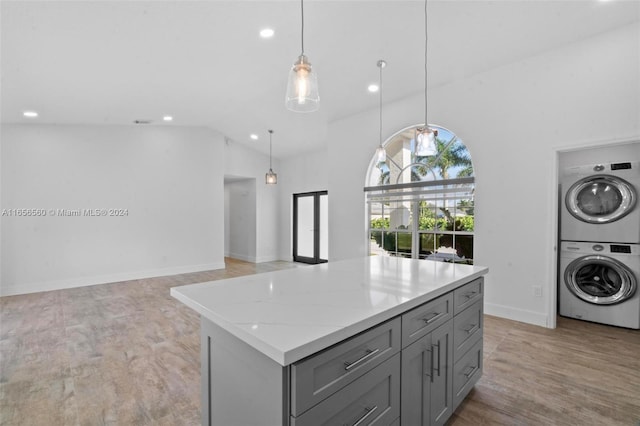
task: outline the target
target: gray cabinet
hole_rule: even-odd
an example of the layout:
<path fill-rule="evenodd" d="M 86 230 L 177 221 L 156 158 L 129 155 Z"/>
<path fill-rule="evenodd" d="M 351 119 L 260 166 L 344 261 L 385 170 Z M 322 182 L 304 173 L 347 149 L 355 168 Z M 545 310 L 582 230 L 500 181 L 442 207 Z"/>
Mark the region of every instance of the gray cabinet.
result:
<path fill-rule="evenodd" d="M 402 426 L 423 426 L 444 424 L 480 378 L 482 371 L 483 295 L 483 279 L 477 279 L 455 290 L 416 308 L 402 315 L 402 351 L 401 384 L 402 394 L 400 422 Z"/>
<path fill-rule="evenodd" d="M 483 281 L 481 277 L 409 310 L 401 311 L 390 319 L 287 366 L 279 364 L 206 319 L 202 318 L 202 425 L 227 426 L 327 426 L 331 425 L 366 426 L 411 426 L 444 425 L 482 375 Z"/>
<path fill-rule="evenodd" d="M 439 425 L 444 424 L 451 414 L 453 409 L 452 393 L 453 367 L 453 321 L 449 321 L 402 350 L 402 383 L 401 424 L 415 426 Z"/>

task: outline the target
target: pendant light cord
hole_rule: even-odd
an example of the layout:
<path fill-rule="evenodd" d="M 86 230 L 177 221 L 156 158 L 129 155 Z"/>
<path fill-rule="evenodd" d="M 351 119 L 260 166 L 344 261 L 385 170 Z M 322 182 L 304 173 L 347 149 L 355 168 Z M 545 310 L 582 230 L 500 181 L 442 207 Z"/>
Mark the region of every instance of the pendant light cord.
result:
<path fill-rule="evenodd" d="M 270 172 L 272 169 L 272 138 L 273 130 L 268 130 L 268 131 L 270 135 Z"/>
<path fill-rule="evenodd" d="M 379 101 L 380 105 L 379 112 L 379 138 L 380 146 L 382 146 L 382 107 L 383 103 L 382 86 L 382 71 L 384 66 L 384 62 L 383 61 L 379 61 L 378 65 L 380 69 L 379 84 Z"/>
<path fill-rule="evenodd" d="M 303 0 L 301 0 L 301 39 L 302 53 L 300 54 L 304 55 L 304 4 Z"/>
<path fill-rule="evenodd" d="M 427 56 L 428 48 L 427 50 L 428 40 L 428 29 L 427 6 L 427 0 L 425 0 L 424 10 L 425 26 L 425 50 L 424 54 L 425 56 L 424 60 L 425 82 L 425 128 L 428 128 L 428 120 L 427 122 L 428 114 L 428 99 L 427 95 L 428 73 L 427 60 Z"/>

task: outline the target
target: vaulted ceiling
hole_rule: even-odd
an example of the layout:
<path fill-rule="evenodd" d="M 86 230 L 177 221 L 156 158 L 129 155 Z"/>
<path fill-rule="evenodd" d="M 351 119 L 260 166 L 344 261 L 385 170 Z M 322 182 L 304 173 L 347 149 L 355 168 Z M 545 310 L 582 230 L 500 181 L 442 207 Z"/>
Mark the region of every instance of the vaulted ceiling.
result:
<path fill-rule="evenodd" d="M 320 111 L 305 115 L 285 110 L 284 99 L 288 70 L 300 52 L 300 2 L 294 0 L 264 1 L 1 1 L 1 118 L 4 123 L 35 123 L 132 125 L 133 120 L 154 120 L 154 125 L 205 126 L 217 129 L 229 138 L 268 153 L 268 128 L 274 128 L 274 157 L 284 157 L 317 148 L 326 142 L 328 122 L 378 106 L 378 95 L 367 92 L 367 86 L 378 81 L 377 60 L 383 58 L 389 63 L 384 72 L 384 97 L 387 102 L 424 91 L 424 3 L 420 1 L 305 1 L 305 51 L 318 74 L 321 99 Z M 429 0 L 429 87 L 442 85 L 539 54 L 640 20 L 640 2 L 619 0 L 487 1 Z M 272 27 L 276 34 L 270 39 L 259 38 L 260 29 Z M 41 115 L 35 120 L 22 117 L 23 110 L 34 109 Z M 175 117 L 171 124 L 161 122 L 163 114 Z M 260 135 L 258 142 L 249 138 L 251 132 Z"/>

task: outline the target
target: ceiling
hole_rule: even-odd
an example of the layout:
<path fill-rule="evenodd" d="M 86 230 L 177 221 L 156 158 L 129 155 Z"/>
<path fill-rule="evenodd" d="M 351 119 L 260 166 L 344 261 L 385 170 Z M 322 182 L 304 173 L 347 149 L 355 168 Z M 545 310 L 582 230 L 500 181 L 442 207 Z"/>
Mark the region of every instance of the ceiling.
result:
<path fill-rule="evenodd" d="M 321 100 L 320 111 L 307 114 L 292 113 L 283 107 L 288 70 L 300 53 L 300 3 L 295 0 L 263 1 L 1 1 L 1 118 L 4 123 L 34 123 L 132 125 L 133 120 L 153 120 L 155 126 L 210 126 L 229 138 L 268 154 L 268 129 L 274 129 L 273 156 L 285 157 L 316 149 L 326 142 L 328 123 L 378 106 L 378 95 L 367 92 L 367 85 L 378 82 L 377 60 L 383 58 L 389 63 L 384 72 L 384 99 L 390 101 L 424 91 L 424 5 L 422 1 L 352 1 L 306 0 L 305 5 L 305 52 L 318 74 Z M 429 0 L 429 88 L 442 85 L 501 66 L 640 20 L 640 1 L 556 0 L 491 0 Z M 276 36 L 266 41 L 257 35 L 263 27 L 273 27 Z M 37 110 L 40 115 L 36 120 L 22 117 L 23 110 Z M 162 123 L 163 114 L 175 117 L 172 123 Z M 251 132 L 260 136 L 257 142 L 249 138 Z"/>

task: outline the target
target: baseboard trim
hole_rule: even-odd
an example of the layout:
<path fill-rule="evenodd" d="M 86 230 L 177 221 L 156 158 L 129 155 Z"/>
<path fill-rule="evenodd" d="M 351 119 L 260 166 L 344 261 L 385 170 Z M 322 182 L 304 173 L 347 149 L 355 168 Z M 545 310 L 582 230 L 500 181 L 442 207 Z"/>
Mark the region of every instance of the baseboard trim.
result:
<path fill-rule="evenodd" d="M 74 278 L 62 280 L 57 280 L 20 284 L 12 284 L 0 287 L 0 296 L 7 296 L 34 293 L 103 284 L 156 277 L 222 269 L 226 268 L 224 262 L 218 262 L 214 263 L 184 266 L 132 272 L 89 277 Z"/>
<path fill-rule="evenodd" d="M 549 328 L 548 317 L 547 315 L 542 313 L 520 309 L 510 307 L 502 305 L 487 303 L 485 301 L 484 308 L 484 313 L 489 315 L 496 316 L 508 319 L 540 326 Z"/>
<path fill-rule="evenodd" d="M 256 263 L 256 257 L 254 256 L 247 256 L 247 255 L 230 252 L 225 256 L 235 259 L 253 263 Z"/>
<path fill-rule="evenodd" d="M 225 255 L 227 257 L 252 263 L 257 263 L 270 262 L 274 261 L 283 260 L 279 256 L 275 255 L 265 256 L 255 257 L 257 256 L 248 256 L 240 254 L 234 253 L 230 253 Z"/>

